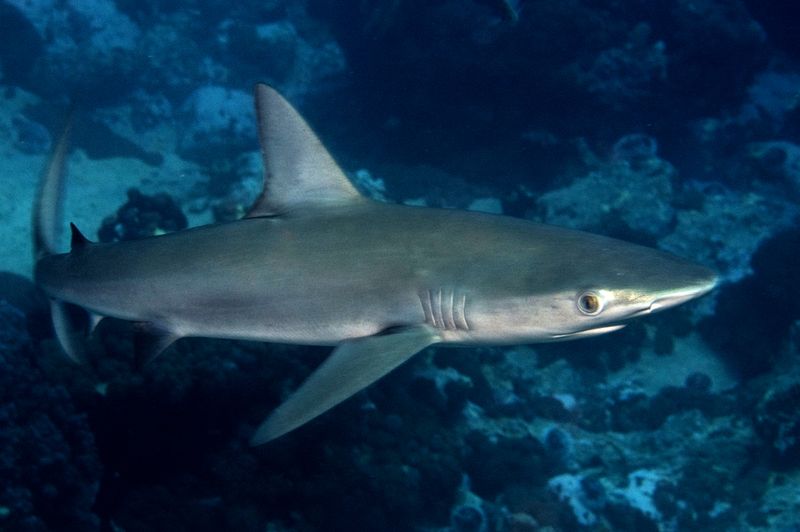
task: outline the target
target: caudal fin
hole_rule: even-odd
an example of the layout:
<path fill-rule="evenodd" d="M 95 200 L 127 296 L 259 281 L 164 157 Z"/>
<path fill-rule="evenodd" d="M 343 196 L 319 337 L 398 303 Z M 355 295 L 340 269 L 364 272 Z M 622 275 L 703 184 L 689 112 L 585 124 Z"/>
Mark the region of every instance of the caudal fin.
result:
<path fill-rule="evenodd" d="M 47 256 L 57 253 L 57 237 L 61 221 L 61 213 L 63 205 L 66 167 L 71 126 L 71 116 L 70 116 L 60 137 L 55 145 L 41 177 L 38 190 L 34 202 L 32 218 L 34 263 Z M 85 359 L 87 319 L 85 309 L 57 300 L 51 300 L 51 313 L 55 334 L 62 348 L 72 361 L 81 362 Z"/>
<path fill-rule="evenodd" d="M 33 229 L 33 242 L 34 262 L 47 255 L 56 253 L 56 242 L 61 220 L 61 214 L 63 203 L 63 193 L 65 178 L 65 167 L 69 144 L 69 137 L 72 119 L 69 115 L 64 130 L 54 147 L 49 160 L 40 179 L 39 187 L 34 202 L 32 225 Z"/>

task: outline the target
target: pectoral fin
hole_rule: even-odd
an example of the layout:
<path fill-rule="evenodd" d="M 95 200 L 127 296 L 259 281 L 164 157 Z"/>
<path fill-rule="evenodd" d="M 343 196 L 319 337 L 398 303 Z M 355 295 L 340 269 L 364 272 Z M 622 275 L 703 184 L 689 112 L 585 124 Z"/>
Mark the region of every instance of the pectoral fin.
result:
<path fill-rule="evenodd" d="M 55 335 L 63 350 L 74 363 L 83 363 L 86 359 L 86 326 L 88 322 L 86 312 L 80 307 L 56 300 L 51 300 L 51 315 Z"/>
<path fill-rule="evenodd" d="M 86 362 L 89 338 L 94 332 L 100 322 L 105 318 L 76 305 L 57 300 L 51 300 L 51 313 L 54 332 L 59 344 L 72 362 L 81 363 Z"/>
<path fill-rule="evenodd" d="M 343 401 L 382 377 L 426 347 L 440 341 L 434 330 L 426 326 L 416 326 L 395 330 L 386 334 L 351 340 L 339 345 L 333 352 L 293 395 L 275 410 L 260 426 L 251 440 L 251 445 L 260 445 L 276 438 L 302 425 Z"/>

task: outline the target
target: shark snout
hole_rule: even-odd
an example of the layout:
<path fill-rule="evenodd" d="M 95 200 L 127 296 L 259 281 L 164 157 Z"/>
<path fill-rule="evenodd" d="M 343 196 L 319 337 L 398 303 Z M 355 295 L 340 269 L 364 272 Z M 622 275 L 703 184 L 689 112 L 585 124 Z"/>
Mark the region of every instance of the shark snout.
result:
<path fill-rule="evenodd" d="M 651 313 L 679 305 L 699 297 L 711 291 L 718 284 L 718 277 L 717 273 L 710 269 L 698 266 L 697 271 L 693 277 L 692 281 L 674 289 L 659 295 L 652 301 L 645 313 Z"/>

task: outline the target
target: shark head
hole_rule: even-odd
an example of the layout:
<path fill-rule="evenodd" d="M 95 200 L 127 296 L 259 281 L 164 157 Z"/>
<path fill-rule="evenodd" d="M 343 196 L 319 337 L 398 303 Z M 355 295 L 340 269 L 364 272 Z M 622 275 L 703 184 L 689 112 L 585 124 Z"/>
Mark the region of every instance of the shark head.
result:
<path fill-rule="evenodd" d="M 572 272 L 570 285 L 560 284 L 556 292 L 549 294 L 548 317 L 540 316 L 538 321 L 547 323 L 545 334 L 552 341 L 565 340 L 598 335 L 623 328 L 630 319 L 661 311 L 689 301 L 709 292 L 716 286 L 718 276 L 713 270 L 662 251 L 593 235 L 577 234 L 561 244 L 562 259 L 558 261 L 562 272 Z"/>

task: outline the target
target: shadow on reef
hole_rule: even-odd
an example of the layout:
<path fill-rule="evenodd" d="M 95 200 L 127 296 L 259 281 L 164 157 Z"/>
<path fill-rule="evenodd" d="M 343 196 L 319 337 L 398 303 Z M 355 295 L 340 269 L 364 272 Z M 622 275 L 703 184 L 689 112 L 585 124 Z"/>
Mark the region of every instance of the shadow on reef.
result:
<path fill-rule="evenodd" d="M 778 234 L 763 243 L 750 260 L 753 274 L 722 290 L 718 299 L 715 313 L 701 322 L 698 327 L 704 338 L 742 378 L 746 379 L 771 371 L 788 342 L 791 325 L 800 317 L 800 230 L 792 229 Z"/>
<path fill-rule="evenodd" d="M 795 2 L 763 2 L 759 0 L 743 0 L 750 14 L 765 28 L 769 36 L 769 40 L 777 47 L 782 49 L 796 58 L 800 58 L 800 42 L 797 38 L 797 24 L 786 24 L 786 20 L 795 21 L 800 20 L 800 6 Z"/>
<path fill-rule="evenodd" d="M 116 134 L 108 126 L 92 116 L 91 112 L 82 108 L 76 108 L 73 114 L 73 122 L 70 135 L 70 144 L 76 148 L 84 150 L 87 156 L 93 159 L 116 158 L 136 158 L 151 166 L 159 166 L 165 160 L 160 153 L 147 151 L 131 141 Z M 60 135 L 63 125 L 63 117 L 68 114 L 62 105 L 54 105 L 46 103 L 42 103 L 28 107 L 23 114 L 32 121 L 43 125 L 56 136 Z"/>
<path fill-rule="evenodd" d="M 383 158 L 394 157 L 411 165 L 426 162 L 476 182 L 489 176 L 496 182 L 525 180 L 540 188 L 561 169 L 552 149 L 563 150 L 565 141 L 592 131 L 596 138 L 612 139 L 627 131 L 642 130 L 660 139 L 686 139 L 686 122 L 737 106 L 752 76 L 767 64 L 766 36 L 740 3 L 702 2 L 524 2 L 517 20 L 502 16 L 497 6 L 522 5 L 518 2 L 424 2 L 420 0 L 361 2 L 352 0 L 336 3 L 310 0 L 308 13 L 327 22 L 345 51 L 354 76 L 340 108 L 327 111 L 349 115 L 328 122 L 371 124 L 361 131 L 382 131 L 380 140 L 364 143 L 354 134 L 341 135 L 357 145 L 385 143 Z M 521 140 L 533 128 L 554 138 L 549 149 L 538 150 L 536 143 Z"/>
<path fill-rule="evenodd" d="M 131 354 L 123 323 L 104 325 L 102 357 L 93 361 L 95 378 L 107 377 L 100 396 L 84 386 L 83 405 L 87 409 L 105 471 L 95 509 L 105 522 L 123 523 L 126 530 L 260 530 L 266 521 L 286 523 L 298 530 L 407 530 L 419 523 L 420 516 L 429 516 L 431 524 L 446 522 L 456 490 L 461 481 L 460 441 L 447 432 L 450 425 L 435 408 L 427 409 L 413 397 L 413 367 L 401 371 L 364 403 L 363 396 L 267 447 L 251 449 L 246 444 L 255 425 L 241 424 L 242 419 L 258 420 L 281 401 L 277 391 L 292 389 L 328 351 L 211 340 L 183 340 L 140 373 L 130 372 Z M 413 411 L 414 424 L 405 423 Z"/>

